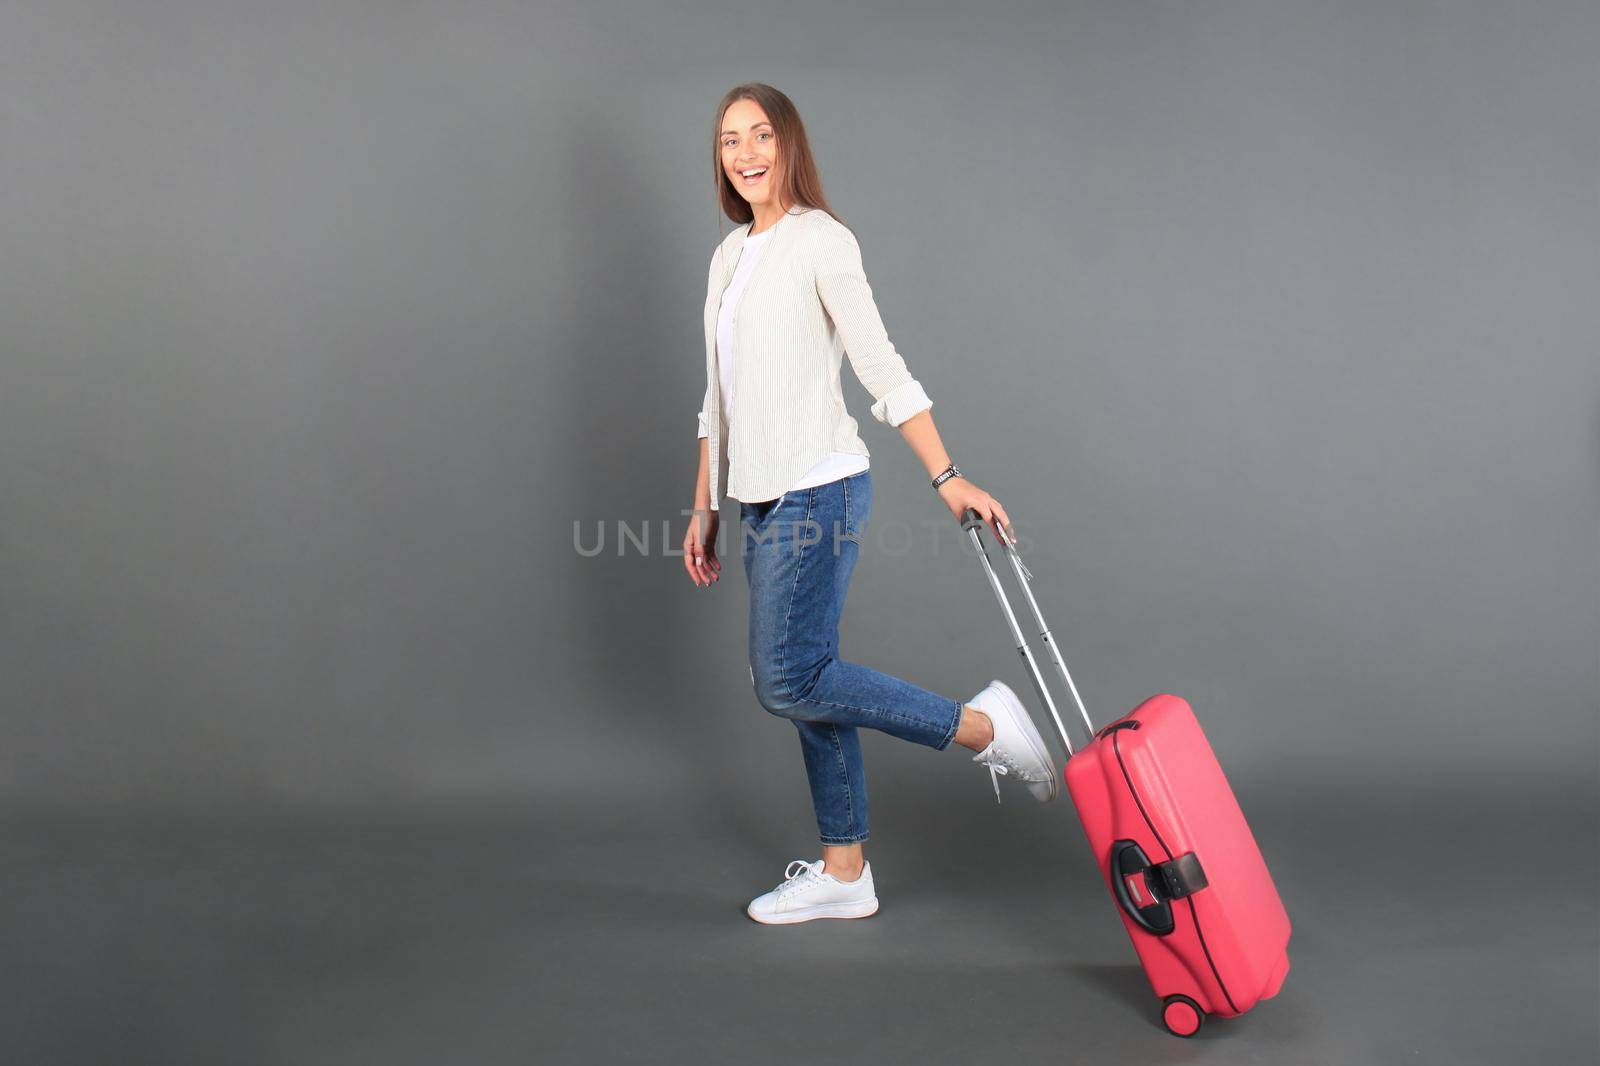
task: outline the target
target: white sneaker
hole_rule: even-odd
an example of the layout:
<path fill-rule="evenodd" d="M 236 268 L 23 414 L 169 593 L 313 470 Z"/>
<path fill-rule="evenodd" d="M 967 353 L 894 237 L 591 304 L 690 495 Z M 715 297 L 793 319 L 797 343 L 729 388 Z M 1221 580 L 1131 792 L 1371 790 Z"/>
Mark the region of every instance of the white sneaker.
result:
<path fill-rule="evenodd" d="M 967 703 L 987 714 L 993 725 L 994 734 L 991 743 L 972 759 L 989 768 L 998 803 L 1001 799 L 997 776 L 1004 775 L 1024 782 L 1037 800 L 1044 801 L 1055 800 L 1059 794 L 1059 782 L 1043 739 L 1016 694 L 1000 680 L 994 680 Z"/>
<path fill-rule="evenodd" d="M 824 872 L 824 861 L 820 859 L 810 863 L 796 859 L 787 865 L 784 881 L 773 890 L 754 899 L 746 909 L 751 919 L 764 924 L 792 924 L 820 918 L 857 918 L 869 916 L 877 911 L 878 903 L 873 884 L 870 862 L 865 863 L 860 878 L 851 882 L 843 882 Z"/>

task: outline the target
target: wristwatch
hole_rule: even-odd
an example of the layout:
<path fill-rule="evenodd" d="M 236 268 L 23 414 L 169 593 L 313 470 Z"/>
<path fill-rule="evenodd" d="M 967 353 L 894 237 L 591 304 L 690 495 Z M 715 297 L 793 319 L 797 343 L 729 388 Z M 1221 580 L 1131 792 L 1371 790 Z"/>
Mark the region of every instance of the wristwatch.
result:
<path fill-rule="evenodd" d="M 932 487 L 936 490 L 947 480 L 953 477 L 961 477 L 962 475 L 958 468 L 953 463 L 931 481 Z"/>

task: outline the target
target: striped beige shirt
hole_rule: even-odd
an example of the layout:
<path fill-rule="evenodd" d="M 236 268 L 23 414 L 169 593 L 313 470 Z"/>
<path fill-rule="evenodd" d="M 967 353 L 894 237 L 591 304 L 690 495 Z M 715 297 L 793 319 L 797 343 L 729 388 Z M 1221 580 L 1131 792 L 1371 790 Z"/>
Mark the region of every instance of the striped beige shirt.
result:
<path fill-rule="evenodd" d="M 889 340 L 864 273 L 859 246 L 852 232 L 824 210 L 795 206 L 772 228 L 772 239 L 748 280 L 735 317 L 734 411 L 722 412 L 717 361 L 716 328 L 722 293 L 733 276 L 742 242 L 752 224 L 740 225 L 721 242 L 711 258 L 705 316 L 707 383 L 701 409 L 708 431 L 710 507 L 718 510 L 730 442 L 735 459 L 726 476 L 725 494 L 738 501 L 758 502 L 777 498 L 831 451 L 870 455 L 844 402 L 839 374 L 845 356 L 874 401 L 870 411 L 876 420 L 896 427 L 932 403 Z"/>

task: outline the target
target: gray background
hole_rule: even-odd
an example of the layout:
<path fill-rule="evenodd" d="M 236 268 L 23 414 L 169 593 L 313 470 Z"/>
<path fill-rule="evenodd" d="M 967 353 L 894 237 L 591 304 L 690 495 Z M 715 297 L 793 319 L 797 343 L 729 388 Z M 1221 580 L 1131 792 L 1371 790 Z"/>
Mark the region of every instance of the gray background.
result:
<path fill-rule="evenodd" d="M 5 1045 L 29 1062 L 289 1063 L 765 1060 L 966 1061 L 994 1052 L 1197 1062 L 1496 1062 L 1597 1053 L 1597 704 L 1600 700 L 1600 363 L 1596 12 L 1589 3 L 805 4 L 51 2 L 0 10 L 0 793 Z M 868 736 L 879 916 L 782 930 L 747 923 L 742 904 L 817 849 L 794 731 L 755 705 L 744 664 L 744 576 L 732 550 L 719 587 L 696 590 L 672 556 L 691 497 L 706 261 L 721 234 L 706 154 L 715 100 L 744 79 L 775 83 L 801 108 L 833 207 L 857 235 L 890 335 L 928 391 L 950 453 L 1012 512 L 1054 627 L 1098 722 L 1161 690 L 1191 699 L 1236 787 L 1296 922 L 1282 995 L 1185 1043 L 1167 1037 L 1069 809 L 1011 793 L 1001 807 L 965 758 Z M 842 653 L 961 699 L 995 675 L 1028 692 L 985 584 L 911 455 L 847 370 L 845 388 L 873 453 L 876 513 L 845 616 Z M 618 550 L 617 523 L 649 527 L 649 551 Z"/>

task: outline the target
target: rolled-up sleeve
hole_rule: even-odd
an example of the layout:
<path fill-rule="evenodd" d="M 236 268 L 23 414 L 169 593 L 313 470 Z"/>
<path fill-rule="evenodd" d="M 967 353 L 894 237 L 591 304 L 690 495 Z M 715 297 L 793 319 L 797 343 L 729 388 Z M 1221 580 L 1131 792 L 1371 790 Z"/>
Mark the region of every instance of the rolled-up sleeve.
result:
<path fill-rule="evenodd" d="M 816 268 L 817 293 L 834 324 L 857 378 L 875 399 L 870 411 L 876 420 L 896 427 L 933 404 L 889 340 L 863 269 L 859 245 L 852 232 L 841 225 L 828 227 L 819 235 Z"/>
<path fill-rule="evenodd" d="M 698 438 L 708 438 L 708 414 L 711 401 L 710 386 L 708 385 L 698 416 Z"/>

